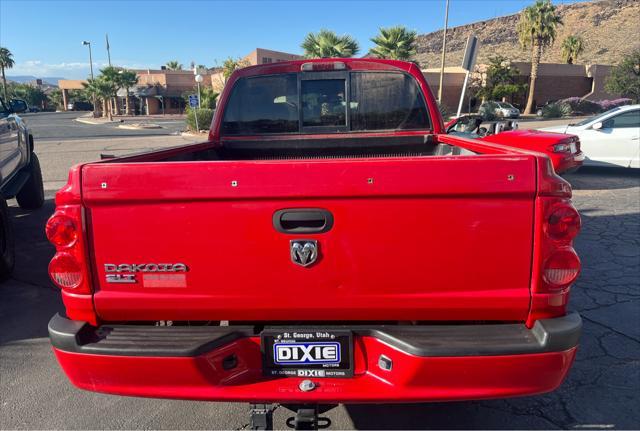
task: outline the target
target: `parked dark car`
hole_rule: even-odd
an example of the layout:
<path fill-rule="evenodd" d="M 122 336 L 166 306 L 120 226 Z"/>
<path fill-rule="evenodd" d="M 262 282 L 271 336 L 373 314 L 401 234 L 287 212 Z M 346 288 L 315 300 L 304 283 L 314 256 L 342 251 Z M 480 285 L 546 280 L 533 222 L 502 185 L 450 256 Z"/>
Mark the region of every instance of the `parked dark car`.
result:
<path fill-rule="evenodd" d="M 20 113 L 29 112 L 29 107 L 26 101 L 19 99 L 11 99 L 9 103 L 10 105 L 11 110 L 15 113 Z"/>
<path fill-rule="evenodd" d="M 536 105 L 536 116 L 540 117 L 544 116 L 543 115 L 544 108 L 548 106 L 557 102 L 559 101 L 555 99 L 551 100 L 549 100 L 545 102 L 546 103 L 540 105 Z"/>
<path fill-rule="evenodd" d="M 80 101 L 75 101 L 77 102 L 72 102 L 67 105 L 67 109 L 71 111 L 91 111 L 93 110 L 93 106 L 90 102 Z"/>
<path fill-rule="evenodd" d="M 0 98 L 0 192 L 3 196 L 0 200 L 0 280 L 10 276 L 15 262 L 13 233 L 6 200 L 15 197 L 20 208 L 29 210 L 40 208 L 44 202 L 44 192 L 42 176 L 38 158 L 34 152 L 34 140 L 25 123 L 16 113 L 13 109 L 14 104 L 7 105 Z"/>

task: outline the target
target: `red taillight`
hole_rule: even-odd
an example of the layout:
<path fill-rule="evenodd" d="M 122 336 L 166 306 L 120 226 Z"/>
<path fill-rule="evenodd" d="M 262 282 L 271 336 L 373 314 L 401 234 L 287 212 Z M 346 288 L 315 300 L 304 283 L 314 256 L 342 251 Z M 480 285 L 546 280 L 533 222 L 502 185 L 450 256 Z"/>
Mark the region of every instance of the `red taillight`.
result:
<path fill-rule="evenodd" d="M 580 145 L 579 138 L 576 136 L 571 136 L 568 138 L 563 140 L 559 143 L 554 144 L 550 146 L 550 150 L 555 153 L 564 153 L 562 152 L 573 153 L 579 151 Z"/>
<path fill-rule="evenodd" d="M 78 205 L 61 205 L 47 222 L 46 229 L 47 238 L 56 248 L 56 253 L 49 265 L 49 274 L 55 285 L 65 290 L 72 290 L 74 294 L 91 294 L 91 289 L 89 281 L 86 253 L 81 228 L 83 224 L 82 208 Z"/>
<path fill-rule="evenodd" d="M 571 149 L 570 144 L 562 143 L 558 144 L 555 144 L 550 147 L 551 151 L 555 153 L 569 152 Z"/>
<path fill-rule="evenodd" d="M 73 220 L 69 217 L 65 215 L 53 215 L 48 221 L 46 227 L 46 235 L 49 241 L 54 245 L 58 247 L 72 247 L 77 240 L 78 234 L 76 226 Z"/>
<path fill-rule="evenodd" d="M 68 289 L 73 289 L 78 287 L 83 281 L 83 270 L 81 265 L 73 255 L 64 252 L 62 253 L 57 253 L 51 261 L 49 265 L 49 274 L 56 285 L 61 288 Z"/>
<path fill-rule="evenodd" d="M 579 214 L 573 207 L 566 205 L 560 205 L 551 209 L 551 212 L 548 217 L 545 225 L 547 234 L 552 238 L 556 240 L 571 241 L 578 233 L 581 226 L 581 220 Z"/>
<path fill-rule="evenodd" d="M 561 289 L 565 288 L 575 281 L 580 271 L 580 261 L 576 253 L 572 248 L 561 250 L 555 252 L 545 261 L 543 269 L 543 278 L 545 282 L 550 288 Z"/>
<path fill-rule="evenodd" d="M 537 320 L 565 316 L 571 285 L 577 280 L 581 267 L 581 263 L 573 247 L 573 241 L 581 229 L 581 218 L 571 203 L 571 188 L 569 184 L 554 173 L 548 159 L 541 160 L 539 166 L 539 196 L 536 202 L 536 235 L 534 241 L 533 279 L 531 293 L 531 306 L 526 325 L 531 328 Z"/>

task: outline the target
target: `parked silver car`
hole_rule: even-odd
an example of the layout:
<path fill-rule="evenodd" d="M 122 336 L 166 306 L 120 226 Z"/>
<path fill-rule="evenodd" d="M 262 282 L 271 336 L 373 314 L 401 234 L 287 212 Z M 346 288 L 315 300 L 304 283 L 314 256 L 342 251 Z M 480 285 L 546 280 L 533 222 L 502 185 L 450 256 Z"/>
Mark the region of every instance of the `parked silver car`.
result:
<path fill-rule="evenodd" d="M 483 102 L 480 107 L 480 112 L 487 109 L 491 105 L 495 106 L 494 111 L 495 115 L 502 118 L 519 118 L 521 112 L 515 107 L 507 102 L 487 101 L 489 102 Z"/>

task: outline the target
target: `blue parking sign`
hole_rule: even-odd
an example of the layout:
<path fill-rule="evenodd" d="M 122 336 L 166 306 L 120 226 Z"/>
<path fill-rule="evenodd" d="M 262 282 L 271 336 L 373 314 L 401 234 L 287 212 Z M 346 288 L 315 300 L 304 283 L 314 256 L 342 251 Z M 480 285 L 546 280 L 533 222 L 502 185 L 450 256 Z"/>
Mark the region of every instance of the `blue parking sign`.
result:
<path fill-rule="evenodd" d="M 189 95 L 189 105 L 191 108 L 195 108 L 199 106 L 198 100 L 198 96 L 196 95 Z"/>

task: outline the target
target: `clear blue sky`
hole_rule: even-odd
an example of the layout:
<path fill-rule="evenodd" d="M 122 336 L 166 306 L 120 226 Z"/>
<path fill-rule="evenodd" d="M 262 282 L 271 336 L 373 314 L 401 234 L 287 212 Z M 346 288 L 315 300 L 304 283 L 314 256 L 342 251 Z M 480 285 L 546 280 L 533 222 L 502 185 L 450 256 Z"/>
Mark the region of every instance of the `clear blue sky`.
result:
<path fill-rule="evenodd" d="M 445 0 L 405 1 L 204 1 L 161 0 L 157 1 L 58 1 L 0 0 L 0 44 L 13 52 L 16 65 L 7 75 L 56 76 L 70 78 L 85 78 L 88 74 L 88 51 L 80 42 L 87 40 L 92 42 L 95 67 L 106 65 L 105 33 L 109 33 L 112 63 L 131 68 L 156 68 L 174 58 L 188 67 L 191 61 L 212 66 L 230 56 L 242 56 L 259 47 L 300 54 L 300 44 L 306 33 L 324 28 L 351 35 L 359 41 L 362 55 L 372 46 L 369 40 L 380 27 L 402 24 L 421 33 L 437 30 L 443 26 Z M 449 26 L 455 26 L 518 12 L 534 0 L 450 0 Z M 566 0 L 553 3 L 568 3 L 576 0 Z"/>

